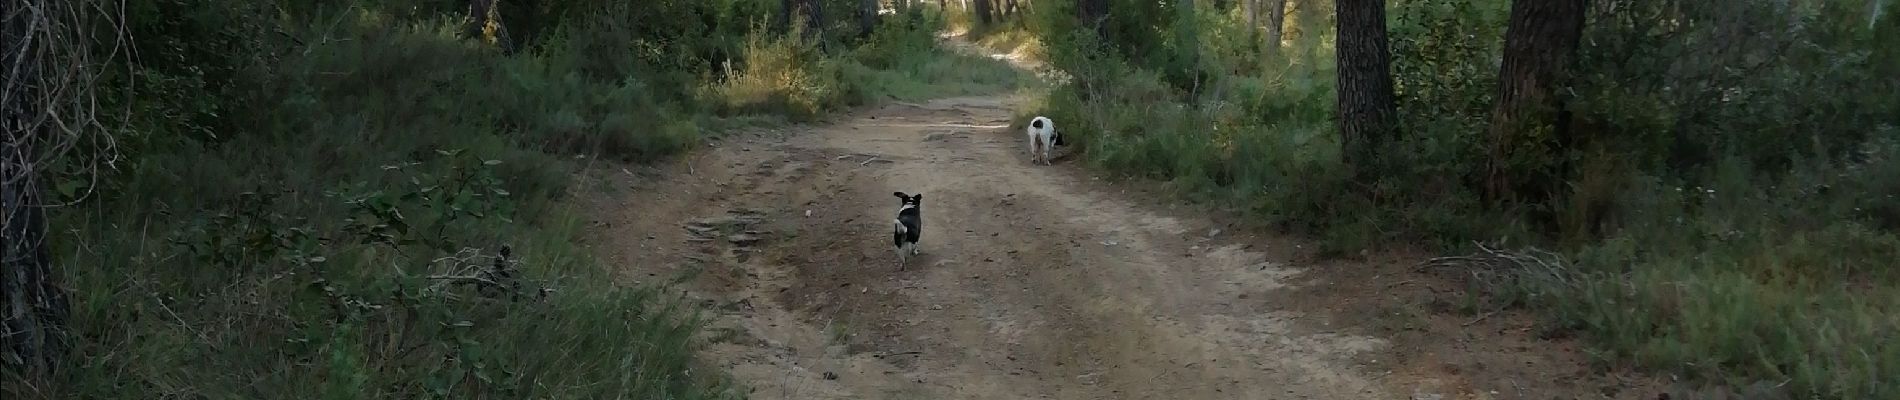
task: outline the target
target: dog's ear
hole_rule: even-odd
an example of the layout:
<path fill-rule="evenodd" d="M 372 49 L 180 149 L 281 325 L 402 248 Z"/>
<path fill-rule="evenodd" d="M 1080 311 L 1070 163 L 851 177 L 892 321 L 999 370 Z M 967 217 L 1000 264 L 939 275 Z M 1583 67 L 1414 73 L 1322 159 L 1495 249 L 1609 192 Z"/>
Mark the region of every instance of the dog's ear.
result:
<path fill-rule="evenodd" d="M 910 197 L 905 194 L 906 193 L 900 192 L 894 192 L 893 195 L 898 198 L 903 199 Z"/>
<path fill-rule="evenodd" d="M 922 196 L 920 192 L 919 194 L 911 195 L 911 199 L 916 202 L 921 202 Z"/>

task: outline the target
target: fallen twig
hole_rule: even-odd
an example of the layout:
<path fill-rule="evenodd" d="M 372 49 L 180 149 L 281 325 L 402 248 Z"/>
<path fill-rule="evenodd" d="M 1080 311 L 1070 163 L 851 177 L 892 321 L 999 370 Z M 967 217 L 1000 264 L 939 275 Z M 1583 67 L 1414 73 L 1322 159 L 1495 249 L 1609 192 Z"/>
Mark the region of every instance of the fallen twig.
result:
<path fill-rule="evenodd" d="M 1496 311 L 1490 311 L 1482 314 L 1478 317 L 1461 325 L 1462 326 L 1468 327 L 1484 320 L 1496 313 Z"/>
<path fill-rule="evenodd" d="M 457 276 L 438 275 L 429 277 L 426 279 L 435 280 L 441 280 L 456 281 L 454 283 L 475 283 L 495 285 L 499 285 L 499 284 L 491 280 L 479 277 L 471 276 Z"/>
<path fill-rule="evenodd" d="M 905 352 L 889 353 L 877 355 L 874 355 L 874 358 L 878 358 L 880 359 L 888 357 L 900 356 L 907 355 L 920 355 L 922 351 L 903 351 Z"/>

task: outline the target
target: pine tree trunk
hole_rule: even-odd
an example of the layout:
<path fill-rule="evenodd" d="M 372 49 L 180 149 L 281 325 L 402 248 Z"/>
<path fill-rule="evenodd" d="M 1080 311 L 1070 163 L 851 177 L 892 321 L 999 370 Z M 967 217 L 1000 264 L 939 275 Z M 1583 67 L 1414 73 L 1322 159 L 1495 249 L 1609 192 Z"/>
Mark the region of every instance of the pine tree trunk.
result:
<path fill-rule="evenodd" d="M 1107 0 L 1077 0 L 1076 9 L 1078 22 L 1084 27 L 1088 27 L 1094 31 L 1098 38 L 1106 39 L 1106 22 L 1109 10 Z"/>
<path fill-rule="evenodd" d="M 791 32 L 792 22 L 792 15 L 796 13 L 797 5 L 801 0 L 780 0 L 780 8 L 776 23 L 774 24 L 777 29 L 780 29 L 780 33 L 787 33 Z"/>
<path fill-rule="evenodd" d="M 993 21 L 991 12 L 992 4 L 992 0 L 974 0 L 973 16 L 979 26 L 989 26 Z"/>
<path fill-rule="evenodd" d="M 464 23 L 464 33 L 466 37 L 472 38 L 497 47 L 506 52 L 513 52 L 513 40 L 501 18 L 498 0 L 468 0 L 468 11 Z"/>
<path fill-rule="evenodd" d="M 1285 18 L 1286 0 L 1258 0 L 1257 1 L 1267 1 L 1266 16 L 1266 24 L 1264 28 L 1266 35 L 1265 40 L 1266 48 L 1270 54 L 1278 51 L 1281 46 L 1281 42 Z"/>
<path fill-rule="evenodd" d="M 860 38 L 869 38 L 874 31 L 878 17 L 878 0 L 859 0 L 859 20 L 860 30 L 859 34 Z"/>
<path fill-rule="evenodd" d="M 1499 89 L 1489 125 L 1490 152 L 1485 191 L 1487 197 L 1495 201 L 1513 198 L 1536 201 L 1550 198 L 1560 186 L 1563 168 L 1559 161 L 1565 148 L 1574 142 L 1567 130 L 1568 114 L 1558 93 L 1580 43 L 1587 0 L 1513 0 L 1499 75 Z"/>
<path fill-rule="evenodd" d="M 44 97 L 49 83 L 42 57 L 50 43 L 45 40 L 61 4 L 48 0 L 10 0 L 0 7 L 0 48 L 6 49 L 6 68 L 0 68 L 0 94 L 6 98 L 0 119 L 0 131 L 5 135 L 0 147 L 0 247 L 0 310 L 0 364 L 29 376 L 42 375 L 56 366 L 64 351 L 64 325 L 69 315 L 63 289 L 59 288 L 46 241 L 47 228 L 37 171 L 32 168 L 36 155 L 34 141 L 52 136 L 40 119 L 50 105 Z"/>
<path fill-rule="evenodd" d="M 1245 0 L 1244 7 L 1246 8 L 1245 12 L 1247 16 L 1248 20 L 1247 26 L 1251 29 L 1256 29 L 1260 27 L 1259 22 L 1260 0 Z M 1258 37 L 1250 37 L 1251 40 Z"/>
<path fill-rule="evenodd" d="M 1389 64 L 1390 60 L 1383 0 L 1341 0 L 1336 3 L 1337 47 L 1336 55 L 1338 74 L 1336 85 L 1337 99 L 1336 116 L 1342 141 L 1342 158 L 1363 178 L 1370 172 L 1378 148 L 1394 134 L 1395 104 Z"/>
<path fill-rule="evenodd" d="M 806 29 L 805 34 L 808 39 L 817 40 L 823 38 L 825 24 L 824 13 L 821 6 L 822 0 L 804 0 L 805 6 L 803 11 L 805 16 Z M 819 41 L 818 46 L 823 47 L 824 43 Z"/>
<path fill-rule="evenodd" d="M 816 39 L 822 35 L 824 23 L 820 0 L 780 0 L 781 9 L 778 18 L 778 24 L 785 33 L 790 33 L 794 16 L 803 18 L 802 23 L 806 26 L 803 33 L 806 39 Z"/>

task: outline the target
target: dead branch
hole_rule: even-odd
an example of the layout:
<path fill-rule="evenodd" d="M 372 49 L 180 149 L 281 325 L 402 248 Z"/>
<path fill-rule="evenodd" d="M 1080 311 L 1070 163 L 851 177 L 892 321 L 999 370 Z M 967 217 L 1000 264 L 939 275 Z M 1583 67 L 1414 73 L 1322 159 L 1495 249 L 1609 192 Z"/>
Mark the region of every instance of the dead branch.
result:
<path fill-rule="evenodd" d="M 1471 255 L 1435 257 L 1418 264 L 1414 271 L 1423 271 L 1436 268 L 1455 267 L 1463 268 L 1471 277 L 1473 281 L 1492 286 L 1504 280 L 1535 279 L 1570 288 L 1577 287 L 1576 273 L 1561 256 L 1555 253 L 1532 247 L 1515 250 L 1503 250 L 1484 243 L 1475 243 L 1479 251 Z"/>

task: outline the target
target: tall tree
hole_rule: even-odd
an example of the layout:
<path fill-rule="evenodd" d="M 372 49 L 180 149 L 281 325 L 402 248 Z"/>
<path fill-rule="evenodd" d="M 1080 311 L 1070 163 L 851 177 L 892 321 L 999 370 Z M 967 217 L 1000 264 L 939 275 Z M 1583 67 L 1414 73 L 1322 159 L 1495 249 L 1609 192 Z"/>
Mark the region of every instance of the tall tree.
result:
<path fill-rule="evenodd" d="M 973 16 L 980 26 L 989 26 L 993 21 L 992 7 L 993 8 L 992 0 L 974 0 Z"/>
<path fill-rule="evenodd" d="M 1077 20 L 1082 26 L 1090 29 L 1100 38 L 1106 39 L 1106 22 L 1109 12 L 1108 0 L 1076 0 L 1076 6 Z"/>
<path fill-rule="evenodd" d="M 504 51 L 513 52 L 512 39 L 502 21 L 500 9 L 497 5 L 498 0 L 468 0 L 468 13 L 464 19 L 464 35 L 498 47 Z"/>
<path fill-rule="evenodd" d="M 790 32 L 792 24 L 792 16 L 795 12 L 796 6 L 799 0 L 779 0 L 780 7 L 773 27 L 782 31 L 780 32 Z"/>
<path fill-rule="evenodd" d="M 1565 77 L 1580 43 L 1587 0 L 1518 0 L 1513 1 L 1505 38 L 1505 46 L 1499 74 L 1499 90 L 1489 124 L 1488 133 L 1490 147 L 1485 192 L 1490 199 L 1497 200 L 1527 196 L 1534 202 L 1554 195 L 1562 176 L 1561 153 L 1574 142 L 1566 126 L 1569 118 L 1562 97 L 1557 92 Z"/>
<path fill-rule="evenodd" d="M 1264 42 L 1269 53 L 1276 53 L 1280 47 L 1284 24 L 1287 0 L 1257 0 L 1256 1 L 1266 1 L 1264 30 L 1266 34 Z"/>
<path fill-rule="evenodd" d="M 859 0 L 859 22 L 860 28 L 859 35 L 862 39 L 870 37 L 874 30 L 878 17 L 878 0 Z"/>
<path fill-rule="evenodd" d="M 47 165 L 61 162 L 87 136 L 103 134 L 95 107 L 94 90 L 97 64 L 92 57 L 94 43 L 113 43 L 117 38 L 92 36 L 100 33 L 123 32 L 119 27 L 88 26 L 94 22 L 114 20 L 109 16 L 100 17 L 80 1 L 44 0 L 8 0 L 0 4 L 0 75 L 0 154 L 0 366 L 25 377 L 40 376 L 58 366 L 66 348 L 65 327 L 70 311 L 48 246 L 45 181 Z M 110 152 L 110 146 L 88 151 Z M 87 164 L 82 157 L 70 163 Z M 98 165 L 82 165 L 96 171 Z M 112 12 L 108 7 L 97 12 Z"/>
<path fill-rule="evenodd" d="M 823 24 L 823 14 L 820 0 L 781 0 L 781 9 L 778 18 L 780 27 L 786 32 L 790 32 L 794 14 L 802 18 L 805 25 L 804 35 L 810 38 L 815 38 L 822 34 Z"/>
<path fill-rule="evenodd" d="M 1384 4 L 1383 0 L 1340 0 L 1336 3 L 1337 43 L 1336 117 L 1341 138 L 1343 160 L 1364 178 L 1377 149 L 1394 135 L 1395 106 Z"/>

